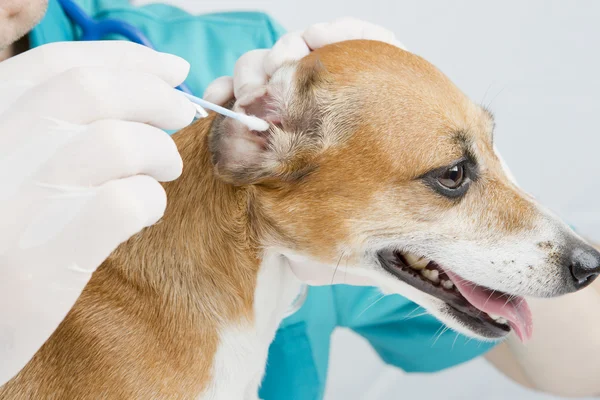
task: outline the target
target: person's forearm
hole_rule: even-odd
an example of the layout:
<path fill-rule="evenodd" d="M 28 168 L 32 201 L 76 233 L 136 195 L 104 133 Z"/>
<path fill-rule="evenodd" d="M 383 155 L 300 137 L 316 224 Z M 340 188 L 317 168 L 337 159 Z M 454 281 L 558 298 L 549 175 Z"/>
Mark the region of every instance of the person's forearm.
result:
<path fill-rule="evenodd" d="M 529 301 L 534 317 L 534 336 L 526 345 L 521 344 L 513 335 L 501 346 L 487 357 L 499 369 L 507 375 L 525 386 L 531 385 L 536 389 L 563 396 L 591 396 L 600 394 L 600 329 L 600 282 L 596 282 L 589 288 L 577 293 L 553 299 L 533 299 Z M 501 355 L 505 351 L 511 353 Z M 518 364 L 516 368 L 514 362 Z"/>
<path fill-rule="evenodd" d="M 489 351 L 484 357 L 497 368 L 501 372 L 509 378 L 520 385 L 531 389 L 535 389 L 535 386 L 530 379 L 525 373 L 514 354 L 511 352 L 510 348 L 506 342 L 502 342 Z"/>

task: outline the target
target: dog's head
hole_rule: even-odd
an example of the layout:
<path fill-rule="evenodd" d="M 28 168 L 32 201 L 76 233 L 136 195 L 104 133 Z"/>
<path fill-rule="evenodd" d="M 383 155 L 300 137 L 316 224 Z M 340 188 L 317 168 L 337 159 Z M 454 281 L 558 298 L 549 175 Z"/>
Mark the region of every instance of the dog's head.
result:
<path fill-rule="evenodd" d="M 249 186 L 253 194 L 253 212 L 257 220 L 267 221 L 272 233 L 263 245 L 279 247 L 295 266 L 316 265 L 333 282 L 376 284 L 388 293 L 399 293 L 411 299 L 457 330 L 484 338 L 501 338 L 512 329 L 523 339 L 531 335 L 531 316 L 523 296 L 550 297 L 574 291 L 590 283 L 600 270 L 600 255 L 566 226 L 535 202 L 512 181 L 493 147 L 493 115 L 472 102 L 432 65 L 417 56 L 387 44 L 371 41 L 350 41 L 319 49 L 299 62 L 284 66 L 256 94 L 237 101 L 235 108 L 268 120 L 273 126 L 268 132 L 253 132 L 231 120 L 218 120 L 211 136 L 211 149 L 217 175 L 233 184 Z"/>

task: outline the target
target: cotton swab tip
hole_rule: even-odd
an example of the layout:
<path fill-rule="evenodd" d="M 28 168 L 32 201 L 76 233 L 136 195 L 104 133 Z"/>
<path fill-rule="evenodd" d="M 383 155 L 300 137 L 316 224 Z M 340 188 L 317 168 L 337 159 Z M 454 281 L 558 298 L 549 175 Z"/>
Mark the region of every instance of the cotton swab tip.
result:
<path fill-rule="evenodd" d="M 269 123 L 257 117 L 249 115 L 241 114 L 237 113 L 240 122 L 247 126 L 250 130 L 257 131 L 265 131 L 269 129 Z"/>

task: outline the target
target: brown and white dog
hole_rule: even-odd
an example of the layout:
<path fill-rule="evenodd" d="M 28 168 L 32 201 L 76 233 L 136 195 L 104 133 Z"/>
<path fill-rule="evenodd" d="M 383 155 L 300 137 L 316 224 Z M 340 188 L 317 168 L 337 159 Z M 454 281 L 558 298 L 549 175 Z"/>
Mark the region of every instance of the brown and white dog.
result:
<path fill-rule="evenodd" d="M 489 112 L 468 100 L 442 73 L 420 57 L 386 44 L 370 41 L 349 41 L 321 48 L 298 62 L 283 66 L 257 96 L 239 100 L 235 107 L 269 120 L 272 126 L 268 132 L 253 132 L 234 121 L 213 116 L 174 135 L 185 164 L 181 179 L 165 185 L 169 203 L 164 219 L 121 245 L 98 270 L 64 322 L 29 363 L 15 378 L 0 389 L 0 399 L 256 399 L 270 344 L 279 323 L 301 286 L 296 276 L 316 268 L 331 277 L 338 265 L 351 280 L 373 282 L 388 293 L 399 293 L 415 301 L 456 330 L 481 338 L 501 338 L 513 330 L 524 340 L 531 334 L 531 316 L 522 296 L 551 297 L 575 291 L 592 281 L 600 269 L 600 255 L 516 186 L 507 175 L 493 148 L 493 119 Z"/>

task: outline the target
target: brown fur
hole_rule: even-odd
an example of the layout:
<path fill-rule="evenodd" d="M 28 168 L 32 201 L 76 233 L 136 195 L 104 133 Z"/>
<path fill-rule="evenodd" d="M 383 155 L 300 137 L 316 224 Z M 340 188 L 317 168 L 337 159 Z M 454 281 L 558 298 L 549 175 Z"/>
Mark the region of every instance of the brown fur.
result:
<path fill-rule="evenodd" d="M 229 321 L 252 318 L 252 304 L 262 245 L 275 244 L 295 248 L 327 262 L 339 260 L 340 246 L 361 240 L 374 231 L 383 236 L 414 230 L 424 231 L 440 223 L 438 216 L 453 210 L 472 224 L 474 236 L 499 229 L 512 232 L 529 228 L 531 206 L 506 179 L 492 150 L 490 115 L 469 101 L 443 74 L 421 58 L 383 43 L 355 41 L 325 47 L 303 60 L 296 76 L 300 89 L 280 127 L 272 130 L 273 137 L 263 144 L 279 149 L 278 158 L 266 167 L 262 164 L 247 176 L 244 169 L 219 170 L 219 178 L 214 174 L 207 134 L 213 118 L 201 121 L 173 136 L 184 160 L 184 173 L 177 181 L 165 185 L 169 201 L 164 219 L 119 247 L 95 274 L 69 315 L 27 366 L 0 390 L 0 399 L 133 399 L 187 399 L 196 397 L 212 378 L 211 367 L 221 325 Z M 436 195 L 416 177 L 459 159 L 466 150 L 479 158 L 483 176 L 460 203 Z M 289 137 L 291 130 L 298 140 L 286 147 L 279 142 Z M 458 228 L 446 225 L 444 235 L 459 235 Z M 228 122 L 217 120 L 215 134 Z M 483 200 L 482 192 L 489 193 L 489 200 Z"/>
<path fill-rule="evenodd" d="M 119 247 L 97 271 L 74 307 L 62 324 L 21 373 L 0 390 L 0 399 L 29 399 L 34 398 L 75 399 L 94 398 L 127 399 L 140 398 L 165 399 L 190 398 L 190 394 L 200 393 L 211 377 L 212 358 L 217 346 L 219 322 L 216 315 L 223 321 L 251 318 L 255 280 L 259 262 L 254 238 L 248 223 L 248 190 L 224 184 L 214 178 L 206 144 L 211 118 L 199 122 L 174 136 L 185 163 L 184 173 L 176 182 L 165 184 L 169 203 L 163 219 Z"/>
<path fill-rule="evenodd" d="M 434 67 L 422 58 L 378 42 L 356 41 L 333 45 L 313 53 L 301 62 L 311 64 L 317 57 L 326 70 L 327 77 L 321 79 L 320 93 L 314 95 L 326 104 L 319 107 L 328 111 L 322 118 L 321 142 L 311 161 L 319 168 L 306 177 L 300 185 L 295 182 L 278 182 L 277 187 L 265 189 L 265 212 L 279 223 L 300 249 L 327 262 L 339 261 L 339 246 L 361 239 L 366 233 L 355 221 L 362 217 L 369 232 L 379 229 L 383 235 L 387 226 L 393 226 L 395 232 L 431 230 L 440 223 L 440 215 L 447 211 L 462 214 L 475 225 L 473 235 L 484 235 L 497 229 L 509 233 L 529 229 L 535 212 L 522 192 L 508 181 L 492 148 L 492 122 L 488 112 L 474 104 Z M 416 178 L 429 171 L 449 164 L 462 156 L 465 150 L 475 154 L 483 170 L 481 180 L 471 188 L 471 193 L 458 204 L 436 195 Z M 457 226 L 447 234 L 464 235 L 464 226 Z"/>

